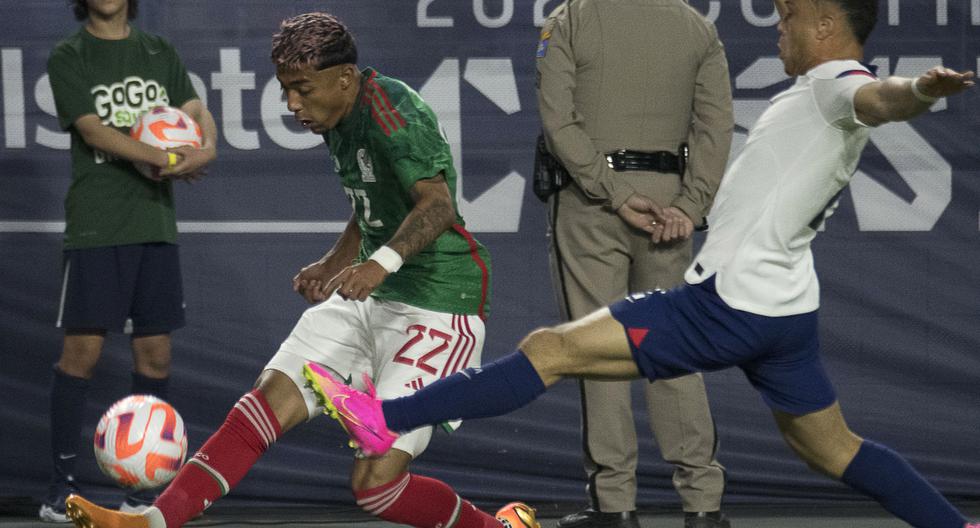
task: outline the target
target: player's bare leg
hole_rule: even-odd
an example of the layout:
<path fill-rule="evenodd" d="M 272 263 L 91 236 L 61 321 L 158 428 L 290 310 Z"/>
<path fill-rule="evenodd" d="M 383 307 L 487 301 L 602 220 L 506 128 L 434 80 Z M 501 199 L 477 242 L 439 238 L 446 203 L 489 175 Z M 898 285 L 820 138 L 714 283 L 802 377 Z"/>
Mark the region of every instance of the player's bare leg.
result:
<path fill-rule="evenodd" d="M 836 402 L 827 408 L 800 416 L 774 410 L 774 415 L 778 426 L 788 444 L 812 469 L 839 480 L 878 501 L 885 509 L 913 526 L 936 528 L 960 528 L 969 526 L 965 518 L 901 456 L 887 447 L 862 438 L 850 431 L 842 415 L 839 403 Z"/>
<path fill-rule="evenodd" d="M 308 413 L 305 402 L 296 384 L 282 373 L 267 369 L 260 375 L 254 390 L 242 396 L 229 413 L 225 422 L 181 469 L 177 476 L 152 506 L 143 515 L 132 515 L 102 508 L 74 494 L 67 501 L 68 514 L 78 528 L 178 528 L 225 494 L 244 477 L 247 471 L 280 435 L 308 419 Z"/>
<path fill-rule="evenodd" d="M 784 439 L 794 452 L 813 470 L 839 480 L 861 446 L 862 439 L 851 431 L 846 424 L 842 415 L 839 403 L 835 402 L 831 407 L 801 416 L 796 416 L 779 411 L 774 411 L 774 416 Z"/>
<path fill-rule="evenodd" d="M 639 378 L 640 374 L 632 355 L 623 325 L 613 318 L 608 308 L 602 308 L 580 319 L 555 326 L 536 330 L 523 339 L 518 348 L 528 357 L 546 388 L 565 377 L 573 377 L 603 380 L 626 380 Z"/>
<path fill-rule="evenodd" d="M 159 335 L 138 336 L 131 339 L 135 372 L 150 378 L 165 378 L 169 376 L 171 361 L 171 338 L 169 334 L 157 334 Z"/>

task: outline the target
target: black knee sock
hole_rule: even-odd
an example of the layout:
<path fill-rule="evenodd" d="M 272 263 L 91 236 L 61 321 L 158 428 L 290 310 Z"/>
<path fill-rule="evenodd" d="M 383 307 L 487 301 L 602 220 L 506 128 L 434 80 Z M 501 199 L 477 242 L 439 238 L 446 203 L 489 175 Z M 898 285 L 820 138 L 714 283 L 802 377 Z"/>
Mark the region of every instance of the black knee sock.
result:
<path fill-rule="evenodd" d="M 55 366 L 50 398 L 50 424 L 52 456 L 56 478 L 63 479 L 73 475 L 87 398 L 89 383 L 87 379 L 70 376 L 62 372 Z"/>
<path fill-rule="evenodd" d="M 152 378 L 133 372 L 132 377 L 131 394 L 147 394 L 155 396 L 166 401 L 168 397 L 169 377 L 163 378 Z"/>

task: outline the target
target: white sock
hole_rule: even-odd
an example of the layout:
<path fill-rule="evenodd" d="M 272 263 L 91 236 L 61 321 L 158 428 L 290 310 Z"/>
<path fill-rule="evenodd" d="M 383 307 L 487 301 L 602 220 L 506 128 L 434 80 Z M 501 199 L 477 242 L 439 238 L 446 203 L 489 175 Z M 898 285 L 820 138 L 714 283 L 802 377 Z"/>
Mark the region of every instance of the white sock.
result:
<path fill-rule="evenodd" d="M 142 515 L 148 519 L 149 528 L 167 528 L 166 523 L 161 511 L 156 506 L 150 506 Z"/>

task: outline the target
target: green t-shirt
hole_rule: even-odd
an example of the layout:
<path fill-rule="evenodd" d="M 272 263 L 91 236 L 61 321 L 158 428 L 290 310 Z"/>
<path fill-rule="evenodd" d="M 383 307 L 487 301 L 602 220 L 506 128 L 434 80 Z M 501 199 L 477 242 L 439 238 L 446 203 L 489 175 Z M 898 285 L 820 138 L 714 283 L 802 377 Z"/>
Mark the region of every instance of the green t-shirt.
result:
<path fill-rule="evenodd" d="M 178 107 L 197 97 L 186 71 L 172 46 L 161 38 L 132 28 L 128 37 L 120 40 L 104 40 L 91 35 L 84 27 L 55 46 L 48 60 L 48 71 L 61 127 L 71 133 L 72 181 L 65 202 L 66 216 L 65 249 L 74 249 L 151 242 L 176 242 L 176 222 L 171 181 L 156 182 L 142 176 L 129 161 L 116 158 L 88 146 L 73 125 L 77 119 L 87 114 L 96 114 L 104 125 L 113 126 L 125 134 L 141 114 L 152 107 L 163 105 Z"/>
<path fill-rule="evenodd" d="M 361 236 L 359 261 L 364 261 L 378 248 L 390 240 L 414 205 L 409 190 L 417 181 L 443 174 L 457 210 L 455 225 L 416 255 L 408 259 L 399 271 L 388 276 L 372 295 L 443 313 L 477 314 L 484 318 L 489 311 L 490 261 L 487 250 L 466 231 L 455 200 L 457 179 L 448 144 L 440 132 L 436 116 L 416 92 L 400 81 L 380 75 L 371 68 L 365 68 L 357 102 L 351 112 L 335 128 L 324 135 L 345 191 L 355 211 Z"/>

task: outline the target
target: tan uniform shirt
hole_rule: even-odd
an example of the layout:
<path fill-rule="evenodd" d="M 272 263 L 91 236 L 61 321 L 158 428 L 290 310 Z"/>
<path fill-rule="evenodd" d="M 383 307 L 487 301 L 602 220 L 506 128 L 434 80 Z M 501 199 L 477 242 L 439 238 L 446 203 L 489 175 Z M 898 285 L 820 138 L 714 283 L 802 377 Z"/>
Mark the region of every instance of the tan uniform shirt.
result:
<path fill-rule="evenodd" d="M 680 194 L 670 204 L 684 211 L 697 226 L 707 214 L 727 162 L 733 125 L 730 80 L 725 52 L 713 24 L 681 0 L 573 0 L 556 8 L 544 25 L 537 54 L 539 109 L 548 145 L 586 195 L 617 210 L 635 190 L 606 165 L 605 153 L 619 149 L 677 152 L 679 145 L 686 141 L 690 146 L 690 159 Z"/>

